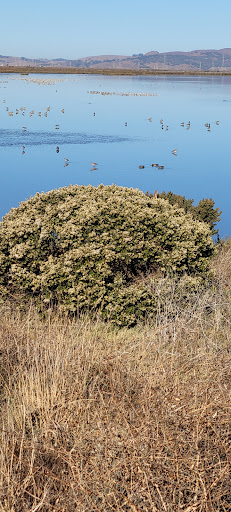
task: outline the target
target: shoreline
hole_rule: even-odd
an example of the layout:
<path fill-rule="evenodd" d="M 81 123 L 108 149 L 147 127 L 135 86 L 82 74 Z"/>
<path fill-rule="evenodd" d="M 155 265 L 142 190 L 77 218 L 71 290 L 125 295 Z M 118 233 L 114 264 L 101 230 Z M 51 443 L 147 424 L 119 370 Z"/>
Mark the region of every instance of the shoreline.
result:
<path fill-rule="evenodd" d="M 64 67 L 63 68 L 57 67 L 32 67 L 10 66 L 2 66 L 0 69 L 0 74 L 11 74 L 11 73 L 24 75 L 35 74 L 94 74 L 99 75 L 132 76 L 140 75 L 149 76 L 169 75 L 176 76 L 231 76 L 231 71 L 213 71 L 173 70 L 163 70 L 141 69 L 108 69 L 86 68 Z"/>

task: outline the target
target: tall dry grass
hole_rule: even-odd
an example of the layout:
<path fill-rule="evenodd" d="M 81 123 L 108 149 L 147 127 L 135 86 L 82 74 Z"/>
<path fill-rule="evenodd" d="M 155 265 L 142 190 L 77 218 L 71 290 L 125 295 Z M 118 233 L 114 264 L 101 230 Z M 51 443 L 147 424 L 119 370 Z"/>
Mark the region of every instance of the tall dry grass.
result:
<path fill-rule="evenodd" d="M 160 294 L 160 308 L 155 322 L 129 330 L 114 331 L 109 325 L 90 321 L 87 317 L 73 321 L 51 314 L 43 321 L 32 308 L 23 315 L 7 304 L 1 306 L 0 326 L 1 334 L 1 378 L 0 385 L 1 415 L 0 512 L 94 512 L 125 511 L 204 512 L 227 511 L 231 509 L 230 481 L 230 361 L 231 245 L 228 241 L 222 247 L 213 265 L 215 279 L 203 290 L 198 289 L 193 296 L 176 297 L 174 280 L 164 304 Z M 159 288 L 164 285 L 160 278 Z"/>

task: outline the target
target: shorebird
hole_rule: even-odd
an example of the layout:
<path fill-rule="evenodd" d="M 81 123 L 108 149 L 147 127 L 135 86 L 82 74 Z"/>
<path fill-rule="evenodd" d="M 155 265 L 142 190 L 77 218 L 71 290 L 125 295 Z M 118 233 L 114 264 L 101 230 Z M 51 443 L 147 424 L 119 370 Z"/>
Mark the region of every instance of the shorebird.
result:
<path fill-rule="evenodd" d="M 90 164 L 94 167 L 98 165 L 98 163 L 94 162 L 91 161 Z"/>
<path fill-rule="evenodd" d="M 64 113 L 64 109 L 62 109 L 61 112 Z"/>
<path fill-rule="evenodd" d="M 140 169 L 144 169 L 145 166 L 144 165 L 140 165 L 139 168 Z"/>
<path fill-rule="evenodd" d="M 152 167 L 159 167 L 159 164 L 151 164 Z"/>
<path fill-rule="evenodd" d="M 90 172 L 97 170 L 97 167 L 93 166 L 90 170 Z"/>
<path fill-rule="evenodd" d="M 163 168 L 164 170 L 164 166 L 160 166 L 159 164 L 158 169 L 162 170 Z"/>
<path fill-rule="evenodd" d="M 64 159 L 65 162 L 69 162 L 69 159 L 65 158 Z"/>
<path fill-rule="evenodd" d="M 173 149 L 172 152 L 173 155 L 176 156 L 177 156 L 177 149 Z"/>
<path fill-rule="evenodd" d="M 216 125 L 219 125 L 219 121 L 216 121 Z"/>

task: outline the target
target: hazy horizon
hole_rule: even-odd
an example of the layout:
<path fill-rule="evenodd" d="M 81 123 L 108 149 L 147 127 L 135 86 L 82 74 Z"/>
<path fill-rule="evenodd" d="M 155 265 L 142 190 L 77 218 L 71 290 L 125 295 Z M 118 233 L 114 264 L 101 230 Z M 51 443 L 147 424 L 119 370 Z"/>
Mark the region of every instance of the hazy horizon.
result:
<path fill-rule="evenodd" d="M 6 55 L 0 54 L 4 57 L 21 58 L 25 58 L 29 60 L 56 60 L 60 59 L 67 60 L 75 60 L 75 59 L 68 56 L 65 56 L 55 55 L 51 57 L 43 56 L 37 56 L 29 57 L 26 55 L 17 55 L 9 54 L 9 53 Z M 144 55 L 153 52 L 158 52 L 158 54 L 173 53 L 192 53 L 196 51 L 219 51 L 231 48 L 231 45 L 230 47 L 218 48 L 194 48 L 190 50 L 187 51 L 178 49 L 169 51 L 170 52 L 159 52 L 158 50 L 152 49 L 144 53 Z M 76 59 L 81 59 L 94 57 L 113 56 L 117 56 L 130 57 L 134 55 L 142 54 L 142 52 L 137 52 L 137 54 L 117 53 L 119 52 L 111 54 L 103 52 L 105 53 L 98 54 L 84 55 L 76 57 Z"/>

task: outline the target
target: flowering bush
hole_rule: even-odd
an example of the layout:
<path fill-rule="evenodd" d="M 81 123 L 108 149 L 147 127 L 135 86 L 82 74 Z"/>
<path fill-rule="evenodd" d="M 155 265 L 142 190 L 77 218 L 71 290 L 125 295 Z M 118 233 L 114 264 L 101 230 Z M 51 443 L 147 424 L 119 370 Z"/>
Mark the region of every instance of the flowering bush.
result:
<path fill-rule="evenodd" d="M 58 305 L 64 310 L 70 312 L 100 312 L 103 318 L 111 318 L 118 324 L 133 324 L 147 314 L 155 314 L 155 297 L 147 285 L 145 276 L 158 270 L 165 273 L 169 271 L 179 274 L 206 273 L 209 257 L 214 253 L 214 246 L 208 226 L 196 220 L 177 206 L 172 206 L 164 199 L 147 197 L 140 190 L 115 186 L 79 186 L 75 185 L 36 195 L 10 211 L 3 219 L 0 225 L 0 283 L 2 292 L 19 293 L 26 297 L 34 297 L 41 304 Z"/>

